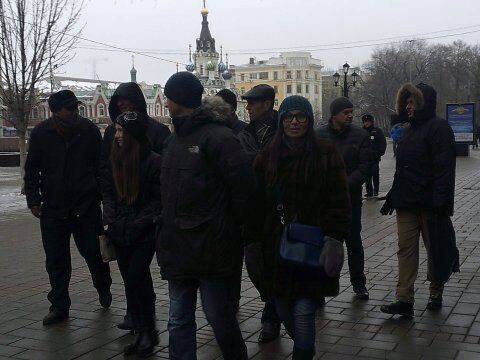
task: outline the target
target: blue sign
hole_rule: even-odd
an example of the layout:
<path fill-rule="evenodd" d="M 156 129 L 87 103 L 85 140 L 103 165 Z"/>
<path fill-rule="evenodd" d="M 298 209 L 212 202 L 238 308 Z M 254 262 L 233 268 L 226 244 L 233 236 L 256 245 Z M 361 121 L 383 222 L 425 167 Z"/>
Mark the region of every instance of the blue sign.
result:
<path fill-rule="evenodd" d="M 455 142 L 458 144 L 473 144 L 474 140 L 474 130 L 475 116 L 474 112 L 475 108 L 475 103 L 464 103 L 460 104 L 447 104 L 447 120 L 452 129 L 455 136 Z"/>

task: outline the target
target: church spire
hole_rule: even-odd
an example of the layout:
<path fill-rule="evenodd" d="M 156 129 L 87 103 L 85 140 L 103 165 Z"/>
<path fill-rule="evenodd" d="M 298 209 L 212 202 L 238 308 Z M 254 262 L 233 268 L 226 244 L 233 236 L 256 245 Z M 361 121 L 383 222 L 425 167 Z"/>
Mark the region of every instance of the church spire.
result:
<path fill-rule="evenodd" d="M 132 69 L 130 70 L 131 78 L 131 82 L 135 82 L 136 84 L 137 80 L 136 78 L 137 70 L 135 69 L 134 62 L 134 55 L 132 55 Z"/>
<path fill-rule="evenodd" d="M 197 51 L 211 52 L 215 52 L 215 40 L 212 36 L 209 29 L 208 22 L 208 16 L 209 12 L 206 7 L 205 0 L 202 1 L 204 6 L 201 11 L 202 17 L 203 18 L 202 23 L 202 27 L 201 31 L 200 36 L 197 40 Z"/>

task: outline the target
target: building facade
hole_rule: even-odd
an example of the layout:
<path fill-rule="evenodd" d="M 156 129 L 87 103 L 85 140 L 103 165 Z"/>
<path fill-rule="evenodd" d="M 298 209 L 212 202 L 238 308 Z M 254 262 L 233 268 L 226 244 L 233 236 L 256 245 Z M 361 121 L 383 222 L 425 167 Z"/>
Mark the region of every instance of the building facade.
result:
<path fill-rule="evenodd" d="M 316 119 L 322 117 L 322 65 L 321 60 L 313 58 L 310 52 L 287 52 L 281 53 L 279 57 L 272 57 L 267 60 L 256 61 L 254 58 L 250 58 L 249 64 L 235 66 L 231 66 L 232 73 L 234 73 L 234 85 L 239 97 L 256 85 L 261 84 L 267 84 L 273 87 L 276 93 L 275 102 L 276 109 L 286 96 L 295 95 L 300 95 L 306 97 L 311 102 Z"/>

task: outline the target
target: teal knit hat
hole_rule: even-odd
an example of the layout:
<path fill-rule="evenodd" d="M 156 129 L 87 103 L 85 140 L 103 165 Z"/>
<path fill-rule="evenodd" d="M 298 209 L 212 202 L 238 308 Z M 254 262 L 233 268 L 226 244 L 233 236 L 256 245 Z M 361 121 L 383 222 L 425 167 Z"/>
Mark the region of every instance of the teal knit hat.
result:
<path fill-rule="evenodd" d="M 281 104 L 278 113 L 278 127 L 282 126 L 281 125 L 282 117 L 288 112 L 294 110 L 300 110 L 306 113 L 309 118 L 309 126 L 313 126 L 313 122 L 314 118 L 313 109 L 309 101 L 304 97 L 297 95 L 293 95 L 284 99 Z"/>

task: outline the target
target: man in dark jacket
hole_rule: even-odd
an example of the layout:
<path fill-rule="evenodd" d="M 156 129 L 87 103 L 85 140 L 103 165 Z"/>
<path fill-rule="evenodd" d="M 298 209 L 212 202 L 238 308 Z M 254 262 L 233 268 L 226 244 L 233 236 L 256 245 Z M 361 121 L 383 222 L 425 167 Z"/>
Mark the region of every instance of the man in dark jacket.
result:
<path fill-rule="evenodd" d="M 71 302 L 68 291 L 71 274 L 70 239 L 72 234 L 79 251 L 86 261 L 92 277 L 93 283 L 98 292 L 101 305 L 106 308 L 110 306 L 112 299 L 110 291 L 111 279 L 108 265 L 102 262 L 99 247 L 98 237 L 101 231 L 100 193 L 99 184 L 99 159 L 101 143 L 101 134 L 97 127 L 89 120 L 78 116 L 78 101 L 73 92 L 64 90 L 51 95 L 48 101 L 53 116 L 36 126 L 31 133 L 29 149 L 25 166 L 25 189 L 28 206 L 35 217 L 39 218 L 43 245 L 46 256 L 46 267 L 52 288 L 47 297 L 51 304 L 49 314 L 43 318 L 43 325 L 50 325 L 68 318 Z"/>
<path fill-rule="evenodd" d="M 351 124 L 353 117 L 353 103 L 347 98 L 341 97 L 334 100 L 330 105 L 330 109 L 331 117 L 328 124 L 318 129 L 318 135 L 322 138 L 328 139 L 332 141 L 342 155 L 344 160 L 347 174 L 352 211 L 351 229 L 350 234 L 346 239 L 346 243 L 351 283 L 357 299 L 364 300 L 369 300 L 369 294 L 366 285 L 366 278 L 364 274 L 364 253 L 361 235 L 362 193 L 362 185 L 367 179 L 373 159 L 369 135 L 366 131 L 356 126 Z"/>
<path fill-rule="evenodd" d="M 231 90 L 227 89 L 222 89 L 215 95 L 222 98 L 230 107 L 231 111 L 228 123 L 232 130 L 236 135 L 240 133 L 247 125 L 245 122 L 239 120 L 236 114 L 237 108 L 237 96 Z"/>
<path fill-rule="evenodd" d="M 130 111 L 136 111 L 146 116 L 147 120 L 147 137 L 155 153 L 161 154 L 164 141 L 170 134 L 168 127 L 155 120 L 148 116 L 147 109 L 147 105 L 142 91 L 138 84 L 134 82 L 127 82 L 119 85 L 110 100 L 109 107 L 109 114 L 112 122 L 105 130 L 102 144 L 100 165 L 103 178 L 108 177 L 108 168 L 112 143 L 114 141 L 115 129 L 115 119 L 121 114 Z M 127 313 L 124 317 L 124 321 L 119 324 L 118 328 L 125 330 L 133 330 L 133 324 L 128 309 L 128 302 L 127 305 Z M 153 298 L 157 298 L 153 292 Z"/>
<path fill-rule="evenodd" d="M 379 173 L 379 163 L 386 150 L 387 144 L 385 136 L 383 132 L 380 128 L 374 126 L 374 119 L 373 115 L 366 114 L 362 116 L 363 127 L 369 134 L 372 147 L 373 162 L 372 164 L 370 173 L 366 181 L 366 193 L 365 197 L 367 198 L 378 197 L 380 176 Z"/>
<path fill-rule="evenodd" d="M 250 91 L 242 95 L 243 99 L 247 100 L 247 105 L 246 110 L 249 112 L 250 122 L 243 131 L 239 133 L 239 138 L 246 153 L 252 161 L 252 165 L 258 153 L 267 145 L 274 135 L 277 129 L 277 121 L 278 114 L 274 109 L 275 91 L 271 86 L 264 84 L 254 86 Z M 261 288 L 259 276 L 261 271 L 258 264 L 262 264 L 263 254 L 258 242 L 250 243 L 249 238 L 253 236 L 250 231 L 253 226 L 249 223 L 246 227 L 245 232 L 245 261 L 248 273 L 253 283 L 262 295 L 263 291 Z M 261 319 L 262 325 L 262 329 L 259 335 L 258 342 L 265 343 L 275 340 L 280 335 L 280 321 L 278 317 L 273 299 L 264 298 L 265 304 Z"/>
<path fill-rule="evenodd" d="M 229 111 L 225 102 L 218 97 L 207 98 L 202 106 L 203 85 L 192 73 L 180 72 L 173 75 L 165 84 L 165 93 L 175 132 L 166 142 L 162 157 L 161 190 L 163 221 L 160 235 L 157 239 L 157 256 L 161 271 L 162 278 L 168 280 L 170 304 L 169 321 L 169 351 L 171 359 L 196 359 L 196 336 L 195 313 L 197 301 L 197 291 L 200 290 L 204 312 L 213 329 L 217 341 L 225 359 L 247 359 L 247 352 L 231 301 L 231 284 L 242 258 L 243 245 L 236 233 L 248 208 L 247 202 L 254 190 L 255 182 L 251 165 L 239 142 L 227 124 Z"/>
<path fill-rule="evenodd" d="M 419 263 L 419 237 L 421 232 L 427 252 L 428 266 L 427 278 L 430 282 L 430 298 L 426 308 L 433 310 L 441 308 L 444 284 L 448 278 L 440 280 L 437 275 L 441 267 L 447 267 L 448 275 L 458 270 L 458 251 L 453 241 L 452 250 L 440 256 L 449 256 L 440 263 L 435 263 L 440 268 L 434 268 L 435 255 L 432 250 L 442 239 L 453 240 L 446 237 L 436 237 L 434 242 L 430 237 L 432 221 L 442 219 L 443 223 L 451 222 L 450 218 L 453 214 L 456 158 L 454 135 L 448 123 L 436 116 L 437 93 L 431 86 L 422 83 L 415 86 L 409 83 L 402 86 L 397 95 L 397 112 L 402 122 L 410 126 L 405 126 L 401 137 L 398 142 L 396 168 L 392 188 L 386 197 L 386 201 L 381 211 L 383 215 L 390 214 L 396 209 L 398 233 L 398 256 L 399 276 L 396 293 L 396 300 L 392 303 L 381 307 L 382 312 L 407 316 L 413 316 L 414 292 L 414 284 L 417 276 Z"/>

